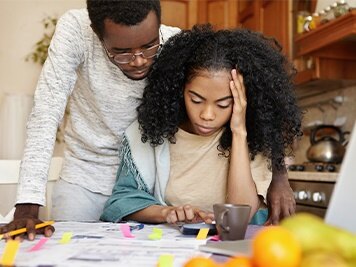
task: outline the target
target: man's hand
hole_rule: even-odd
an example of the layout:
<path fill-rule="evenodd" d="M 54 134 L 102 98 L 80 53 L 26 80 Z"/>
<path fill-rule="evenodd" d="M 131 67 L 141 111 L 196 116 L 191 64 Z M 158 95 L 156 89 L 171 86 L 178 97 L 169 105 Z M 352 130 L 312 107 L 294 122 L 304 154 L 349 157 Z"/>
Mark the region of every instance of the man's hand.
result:
<path fill-rule="evenodd" d="M 273 170 L 272 179 L 271 183 L 268 189 L 267 196 L 267 203 L 269 211 L 269 217 L 265 225 L 269 225 L 271 224 L 275 225 L 279 223 L 284 217 L 289 217 L 295 213 L 296 204 L 293 192 L 289 184 L 287 171 L 285 169 L 281 171 L 277 171 Z"/>
<path fill-rule="evenodd" d="M 166 213 L 165 217 L 168 224 L 169 223 L 175 223 L 179 222 L 192 223 L 196 223 L 200 222 L 211 223 L 214 219 L 214 214 L 211 212 L 204 211 L 197 208 L 195 208 L 189 205 L 183 205 L 185 206 L 169 207 L 169 210 L 165 211 Z"/>
<path fill-rule="evenodd" d="M 39 205 L 35 204 L 17 204 L 14 216 L 14 220 L 8 224 L 0 228 L 0 234 L 6 233 L 10 231 L 22 228 L 27 228 L 27 236 L 29 240 L 34 240 L 37 233 L 38 234 L 43 234 L 47 237 L 51 236 L 55 230 L 53 226 L 48 226 L 44 228 L 39 229 L 35 230 L 35 225 L 42 222 L 42 221 L 38 219 Z M 24 234 L 19 237 L 24 238 Z"/>

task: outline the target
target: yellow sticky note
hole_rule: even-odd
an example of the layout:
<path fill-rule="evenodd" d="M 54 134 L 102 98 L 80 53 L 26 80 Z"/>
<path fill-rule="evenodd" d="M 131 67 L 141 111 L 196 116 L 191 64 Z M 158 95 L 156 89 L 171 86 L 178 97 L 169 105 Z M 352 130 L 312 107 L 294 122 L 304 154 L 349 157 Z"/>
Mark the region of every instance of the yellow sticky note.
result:
<path fill-rule="evenodd" d="M 160 240 L 162 237 L 162 235 L 157 233 L 153 233 L 149 234 L 148 238 L 151 240 Z"/>
<path fill-rule="evenodd" d="M 64 244 L 66 244 L 70 242 L 73 234 L 71 233 L 73 232 L 65 232 L 64 234 L 63 232 L 62 238 L 59 242 L 59 243 Z"/>
<path fill-rule="evenodd" d="M 163 234 L 163 230 L 158 228 L 153 228 L 153 233 L 154 233 L 158 234 L 162 236 Z"/>
<path fill-rule="evenodd" d="M 14 265 L 15 258 L 18 250 L 19 248 L 20 242 L 17 240 L 8 240 L 5 247 L 4 252 L 0 261 L 0 265 L 3 266 L 10 266 Z"/>
<path fill-rule="evenodd" d="M 198 233 L 196 239 L 202 240 L 200 239 L 206 239 L 209 231 L 209 228 L 201 228 Z"/>
<path fill-rule="evenodd" d="M 149 234 L 148 238 L 151 240 L 159 240 L 161 239 L 163 234 L 163 230 L 158 228 L 153 228 L 152 232 L 153 233 Z"/>
<path fill-rule="evenodd" d="M 158 266 L 156 267 L 173 267 L 174 257 L 173 255 L 169 254 L 164 254 L 166 255 L 162 255 L 159 257 Z"/>

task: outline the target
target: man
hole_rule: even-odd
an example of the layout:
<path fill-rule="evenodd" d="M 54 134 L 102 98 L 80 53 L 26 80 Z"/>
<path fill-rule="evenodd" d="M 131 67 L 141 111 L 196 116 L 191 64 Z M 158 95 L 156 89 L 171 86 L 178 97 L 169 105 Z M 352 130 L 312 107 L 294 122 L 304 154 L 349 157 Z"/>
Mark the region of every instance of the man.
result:
<path fill-rule="evenodd" d="M 111 194 L 119 161 L 118 152 L 121 142 L 122 134 L 136 117 L 136 108 L 139 103 L 145 83 L 144 79 L 162 43 L 180 30 L 176 28 L 160 25 L 161 12 L 159 0 L 133 1 L 125 1 L 87 0 L 87 10 L 70 10 L 58 22 L 55 34 L 52 40 L 48 56 L 41 73 L 34 97 L 34 106 L 28 122 L 27 141 L 20 170 L 20 178 L 14 223 L 3 231 L 28 225 L 30 240 L 35 234 L 33 224 L 37 223 L 39 206 L 45 205 L 45 193 L 48 171 L 54 145 L 57 128 L 63 116 L 68 98 L 70 114 L 65 132 L 66 145 L 63 168 L 53 196 L 53 214 L 55 219 L 66 220 L 98 220 L 107 197 Z M 50 235 L 53 229 L 49 227 L 45 230 Z"/>
<path fill-rule="evenodd" d="M 34 97 L 34 106 L 28 122 L 27 140 L 20 171 L 20 180 L 14 221 L 0 229 L 0 233 L 22 227 L 27 227 L 28 239 L 33 240 L 36 233 L 43 233 L 47 236 L 51 236 L 55 228 L 51 226 L 35 231 L 34 224 L 39 223 L 38 216 L 39 207 L 45 204 L 45 193 L 48 171 L 54 145 L 57 128 L 62 119 L 68 99 L 70 112 L 65 132 L 66 149 L 64 155 L 64 164 L 53 194 L 53 218 L 59 220 L 98 220 L 106 200 L 111 193 L 119 163 L 118 151 L 121 145 L 122 135 L 127 126 L 136 118 L 136 108 L 139 104 L 148 71 L 163 42 L 180 30 L 160 24 L 161 13 L 159 0 L 134 1 L 126 0 L 109 1 L 105 0 L 87 0 L 87 10 L 73 10 L 68 12 L 59 20 L 51 44 L 48 57 L 43 68 Z M 273 187 L 271 195 L 279 200 L 283 192 L 291 189 L 284 178 Z M 278 210 L 278 216 L 283 213 Z M 284 203 L 287 208 L 291 206 Z"/>

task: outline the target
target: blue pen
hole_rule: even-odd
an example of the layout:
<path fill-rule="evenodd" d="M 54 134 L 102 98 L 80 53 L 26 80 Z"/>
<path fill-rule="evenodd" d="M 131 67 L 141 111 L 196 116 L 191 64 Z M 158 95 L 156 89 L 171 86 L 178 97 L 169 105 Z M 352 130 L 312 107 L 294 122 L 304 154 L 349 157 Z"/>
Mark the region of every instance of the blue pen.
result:
<path fill-rule="evenodd" d="M 144 228 L 144 224 L 136 224 L 138 225 L 130 226 L 130 229 L 131 231 L 136 230 L 140 230 Z"/>

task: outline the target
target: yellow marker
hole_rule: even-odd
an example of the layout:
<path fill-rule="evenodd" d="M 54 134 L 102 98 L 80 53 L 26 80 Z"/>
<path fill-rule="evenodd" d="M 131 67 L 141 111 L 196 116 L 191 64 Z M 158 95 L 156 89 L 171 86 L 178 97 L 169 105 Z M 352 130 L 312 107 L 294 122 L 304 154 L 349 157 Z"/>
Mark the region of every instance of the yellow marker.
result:
<path fill-rule="evenodd" d="M 174 256 L 170 254 L 163 254 L 165 255 L 160 255 L 158 263 L 158 267 L 173 267 L 174 260 Z"/>
<path fill-rule="evenodd" d="M 28 232 L 26 228 L 22 228 L 17 230 L 12 231 L 2 234 L 0 234 L 0 240 L 5 237 L 9 237 Z M 48 221 L 35 225 L 35 229 L 39 229 L 50 225 L 54 224 L 54 221 Z"/>
<path fill-rule="evenodd" d="M 206 239 L 209 231 L 209 228 L 201 228 L 198 233 L 196 239 L 200 240 L 202 239 Z"/>
<path fill-rule="evenodd" d="M 3 266 L 13 266 L 17 252 L 19 248 L 20 242 L 17 240 L 8 240 L 6 244 L 3 255 L 0 261 L 0 265 Z"/>
<path fill-rule="evenodd" d="M 66 244 L 70 242 L 73 234 L 71 233 L 73 232 L 65 232 L 64 234 L 63 232 L 62 238 L 59 242 L 59 243 L 64 244 Z"/>

